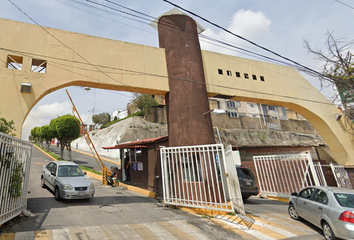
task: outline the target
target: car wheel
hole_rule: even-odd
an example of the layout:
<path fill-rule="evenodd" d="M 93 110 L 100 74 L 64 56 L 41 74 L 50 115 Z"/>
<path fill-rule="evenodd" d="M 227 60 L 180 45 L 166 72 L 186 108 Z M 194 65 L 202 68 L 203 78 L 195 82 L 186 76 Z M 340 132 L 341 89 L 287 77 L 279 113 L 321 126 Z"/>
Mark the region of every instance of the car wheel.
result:
<path fill-rule="evenodd" d="M 322 227 L 324 236 L 326 240 L 336 240 L 337 238 L 335 237 L 333 232 L 331 228 L 327 222 L 323 222 Z"/>
<path fill-rule="evenodd" d="M 288 212 L 291 218 L 295 220 L 300 220 L 300 217 L 297 212 L 293 204 L 290 204 L 288 208 Z"/>
<path fill-rule="evenodd" d="M 44 183 L 44 178 L 42 175 L 41 180 L 41 186 L 42 188 L 46 188 L 45 181 Z"/>
<path fill-rule="evenodd" d="M 59 188 L 57 187 L 56 186 L 54 194 L 55 196 L 55 200 L 60 201 L 61 200 Z"/>

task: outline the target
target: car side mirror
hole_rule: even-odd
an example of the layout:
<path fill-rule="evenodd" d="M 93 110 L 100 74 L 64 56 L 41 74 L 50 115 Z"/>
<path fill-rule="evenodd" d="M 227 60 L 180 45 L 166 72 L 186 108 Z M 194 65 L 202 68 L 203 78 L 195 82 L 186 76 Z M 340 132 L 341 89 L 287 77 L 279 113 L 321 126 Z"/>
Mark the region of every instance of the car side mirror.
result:
<path fill-rule="evenodd" d="M 291 196 L 298 196 L 297 193 L 298 192 L 295 192 L 291 193 Z"/>
<path fill-rule="evenodd" d="M 55 172 L 51 172 L 51 175 L 56 176 Z"/>

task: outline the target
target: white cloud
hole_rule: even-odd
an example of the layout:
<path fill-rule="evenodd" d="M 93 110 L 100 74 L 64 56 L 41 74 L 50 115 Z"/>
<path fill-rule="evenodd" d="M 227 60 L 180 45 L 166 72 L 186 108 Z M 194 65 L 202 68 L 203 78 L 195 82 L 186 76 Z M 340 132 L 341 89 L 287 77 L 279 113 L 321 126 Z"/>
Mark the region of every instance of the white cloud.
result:
<path fill-rule="evenodd" d="M 27 117 L 23 125 L 22 132 L 22 139 L 27 140 L 30 134 L 31 129 L 35 127 L 40 127 L 49 124 L 51 120 L 59 116 L 60 116 L 71 113 L 72 105 L 68 102 L 58 103 L 60 102 L 56 102 L 54 103 L 36 106 L 30 113 Z"/>
<path fill-rule="evenodd" d="M 270 26 L 272 21 L 266 17 L 262 12 L 253 12 L 255 11 L 241 9 L 236 12 L 233 16 L 227 28 L 229 31 L 255 42 L 259 42 L 263 38 L 269 35 L 271 31 Z M 246 45 L 246 42 L 222 30 L 215 32 L 211 29 L 207 28 L 204 34 L 215 38 L 222 39 L 235 45 Z M 208 43 L 202 42 L 201 44 L 203 49 L 212 51 L 216 51 L 230 54 L 230 51 L 223 49 L 220 50 L 220 48 Z"/>

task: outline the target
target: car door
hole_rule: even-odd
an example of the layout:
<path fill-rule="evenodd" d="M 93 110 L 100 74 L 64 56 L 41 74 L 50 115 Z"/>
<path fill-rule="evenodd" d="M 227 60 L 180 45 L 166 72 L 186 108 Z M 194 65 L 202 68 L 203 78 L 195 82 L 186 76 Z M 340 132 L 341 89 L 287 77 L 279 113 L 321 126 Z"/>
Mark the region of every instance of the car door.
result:
<path fill-rule="evenodd" d="M 309 205 L 312 201 L 312 197 L 315 190 L 314 188 L 310 187 L 305 189 L 304 189 L 299 193 L 297 201 L 297 205 L 296 209 L 299 215 L 305 219 L 307 219 L 310 217 L 308 211 Z"/>
<path fill-rule="evenodd" d="M 326 193 L 326 192 L 323 191 L 319 189 L 317 189 L 314 193 L 313 197 L 313 201 L 309 202 L 307 206 L 308 208 L 308 221 L 319 227 L 321 226 L 321 215 L 327 212 L 328 197 Z"/>
<path fill-rule="evenodd" d="M 57 165 L 55 162 L 49 172 L 47 179 L 48 185 L 46 185 L 54 191 L 56 174 L 57 174 Z"/>
<path fill-rule="evenodd" d="M 44 181 L 46 185 L 46 186 L 50 187 L 49 184 L 50 186 L 50 181 L 49 181 L 51 173 L 51 171 L 53 167 L 55 164 L 52 162 L 50 162 L 50 163 L 43 167 L 43 171 L 42 174 Z"/>

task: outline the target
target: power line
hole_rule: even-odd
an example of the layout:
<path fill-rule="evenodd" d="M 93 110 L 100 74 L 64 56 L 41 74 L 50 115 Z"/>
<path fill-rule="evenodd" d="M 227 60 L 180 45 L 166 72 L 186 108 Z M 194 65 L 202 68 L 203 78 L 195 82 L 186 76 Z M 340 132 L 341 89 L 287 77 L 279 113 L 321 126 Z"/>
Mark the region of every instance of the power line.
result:
<path fill-rule="evenodd" d="M 178 5 L 167 0 L 161 0 L 168 3 L 194 16 L 199 18 L 204 21 L 234 36 L 253 45 L 259 48 L 288 61 L 289 61 L 305 70 L 327 79 L 330 78 L 319 72 L 299 63 L 273 51 L 254 42 L 239 35 L 234 33 L 227 29 L 217 24 L 212 22 L 201 16 Z"/>
<path fill-rule="evenodd" d="M 45 28 L 38 23 L 26 13 L 11 0 L 7 0 L 14 6 L 22 13 L 38 26 L 48 34 L 58 41 L 59 42 L 64 46 L 70 50 L 82 59 L 93 67 L 95 68 L 103 74 L 108 77 L 115 81 L 116 81 L 124 85 L 128 85 L 124 83 L 119 81 L 104 73 L 99 70 L 101 69 L 98 68 L 90 62 L 80 54 L 63 42 L 55 36 L 52 34 Z M 99 81 L 98 79 L 97 81 Z"/>
<path fill-rule="evenodd" d="M 354 9 L 354 7 L 351 6 L 338 0 L 334 0 L 337 2 L 348 7 L 352 9 Z"/>
<path fill-rule="evenodd" d="M 205 38 L 206 39 L 212 42 L 208 43 L 221 47 L 225 49 L 225 46 L 220 46 L 216 44 L 217 43 L 224 45 L 232 49 L 229 50 L 239 49 L 240 53 L 248 56 L 252 56 L 258 58 L 262 58 L 268 61 L 292 67 L 297 69 L 297 66 L 292 65 L 286 62 L 276 59 L 260 54 L 251 51 L 231 44 L 204 34 L 200 34 L 203 42 Z M 102 3 L 97 3 L 90 0 L 84 0 L 86 1 L 115 11 L 133 16 L 140 19 L 151 21 L 151 20 L 146 18 L 142 18 L 138 15 L 128 13 L 122 10 L 119 10 L 110 6 L 108 6 Z M 153 19 L 152 21 L 156 23 L 156 18 L 147 14 L 141 12 L 121 5 L 113 2 L 109 0 L 103 0 L 113 4 L 122 8 L 147 17 Z M 106 10 L 101 9 L 75 0 L 70 1 L 76 2 L 82 5 L 97 9 L 101 11 L 104 11 L 110 14 L 112 14 Z M 159 24 L 164 25 L 171 28 L 176 28 L 176 26 L 164 20 L 160 20 Z M 149 25 L 149 23 L 126 17 L 128 19 Z M 127 25 L 141 30 L 143 29 L 137 27 L 126 24 Z M 98 15 L 99 16 L 110 20 L 115 21 L 115 20 Z M 192 34 L 197 34 L 192 31 L 186 30 L 188 32 Z M 87 12 L 96 15 L 95 13 Z M 78 8 L 83 11 L 85 10 Z M 211 43 L 215 41 L 216 43 Z M 55 1 L 61 2 L 58 0 Z"/>
<path fill-rule="evenodd" d="M 274 94 L 266 93 L 259 91 L 251 90 L 247 90 L 240 88 L 229 86 L 222 85 L 218 84 L 213 84 L 202 82 L 197 81 L 192 79 L 187 79 L 174 77 L 173 79 L 188 82 L 199 84 L 202 84 L 208 86 L 212 86 L 221 88 L 226 89 L 231 89 L 240 91 L 244 92 L 248 92 L 257 94 L 261 94 L 271 96 L 275 95 Z M 118 70 L 131 72 L 140 73 L 141 75 L 145 75 L 158 77 L 163 78 L 168 78 L 168 76 L 153 74 L 146 73 L 142 72 L 128 70 L 120 69 L 122 68 L 117 68 L 109 67 L 101 65 L 96 65 L 97 67 L 104 68 L 116 69 Z M 330 103 L 319 101 L 294 97 L 292 97 L 284 95 L 277 95 L 277 96 L 290 99 L 302 100 L 305 101 L 317 103 L 333 105 Z M 88 63 L 78 62 L 79 61 L 66 60 L 66 61 L 84 64 Z M 66 70 L 74 73 L 73 70 L 66 69 Z M 1 51 L 5 48 L 0 48 Z M 98 72 L 102 72 L 101 70 Z M 15 51 L 18 52 L 20 51 Z"/>
<path fill-rule="evenodd" d="M 156 35 L 156 32 L 149 31 L 145 29 L 134 26 L 120 21 L 118 21 L 115 19 L 103 16 L 96 13 L 91 12 L 70 4 L 64 2 L 59 0 L 54 0 L 60 3 L 68 6 L 74 8 L 78 9 L 78 10 L 86 12 L 90 14 L 95 15 L 102 18 L 109 20 L 125 25 L 129 27 L 135 28 L 140 30 L 143 31 Z M 76 0 L 70 0 L 84 6 L 90 7 L 105 12 L 109 14 L 113 14 L 112 13 L 106 10 L 95 7 Z M 135 18 L 124 17 L 130 20 L 146 24 L 145 22 L 134 19 Z M 120 17 L 123 17 L 122 14 Z"/>
<path fill-rule="evenodd" d="M 113 78 L 107 74 L 101 71 L 98 67 L 104 67 L 106 66 L 95 65 L 90 62 L 81 55 L 57 38 L 42 26 L 40 25 L 33 19 L 14 3 L 10 0 L 7 0 L 12 4 L 21 12 L 38 26 L 41 28 L 51 36 L 70 50 L 76 54 L 81 58 L 88 64 L 93 67 L 98 71 L 114 81 L 121 83 L 123 85 L 130 86 L 128 85 L 123 83 Z M 251 92 L 261 94 L 270 95 L 274 95 L 272 94 L 267 94 L 262 92 L 256 91 L 246 90 L 238 88 L 216 84 L 208 84 L 208 85 L 217 87 L 237 90 L 242 91 Z M 205 84 L 206 86 L 206 83 L 202 83 L 198 81 L 190 79 L 176 78 L 174 79 L 179 80 L 190 82 L 201 84 Z M 150 76 L 153 76 L 167 78 L 167 76 L 165 76 L 154 74 L 150 74 Z M 306 101 L 322 103 L 328 104 L 324 102 L 311 100 L 301 99 Z M 300 98 L 291 97 L 278 95 L 278 96 L 288 98 L 296 99 L 300 99 Z M 177 5 L 176 6 L 184 10 L 185 11 L 189 12 L 189 11 L 182 8 Z M 93 1 L 89 0 L 84 0 L 86 1 L 94 3 Z M 200 18 L 199 16 L 191 12 L 190 13 L 194 15 L 195 15 Z M 168 2 L 173 5 L 175 5 L 166 0 L 162 0 Z M 137 15 L 126 13 L 130 15 L 136 16 Z M 117 11 L 122 12 L 124 12 L 119 10 L 115 9 Z M 234 34 L 227 30 L 229 32 L 234 35 L 236 34 Z M 127 71 L 123 69 L 119 69 L 125 71 Z M 144 73 L 140 72 L 140 73 L 145 74 L 147 73 Z M 96 4 L 100 5 L 101 4 L 95 3 Z M 258 46 L 257 43 L 256 46 Z"/>

